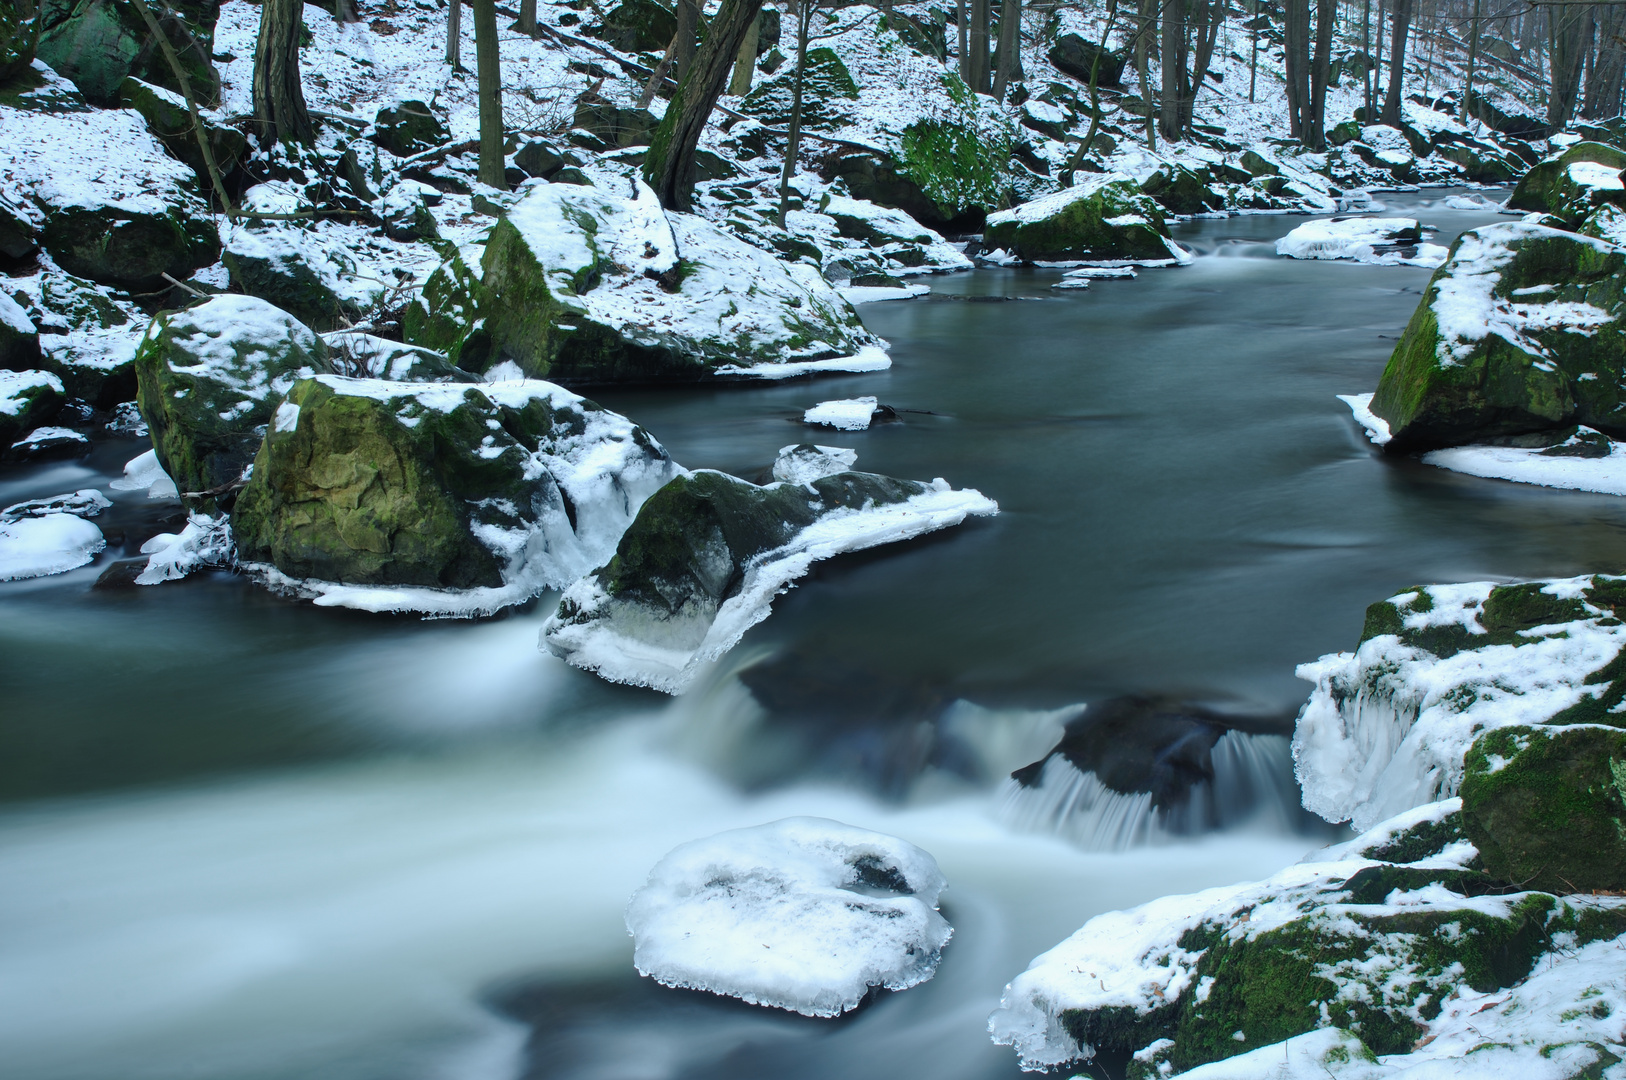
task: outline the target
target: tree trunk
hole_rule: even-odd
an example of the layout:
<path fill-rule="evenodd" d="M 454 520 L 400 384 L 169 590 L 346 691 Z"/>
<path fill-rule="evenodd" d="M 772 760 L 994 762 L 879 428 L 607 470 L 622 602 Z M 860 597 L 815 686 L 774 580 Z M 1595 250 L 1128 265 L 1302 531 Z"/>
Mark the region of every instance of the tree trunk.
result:
<path fill-rule="evenodd" d="M 1376 123 L 1380 114 L 1377 95 L 1382 86 L 1382 70 L 1384 50 L 1384 29 L 1386 14 L 1386 0 L 1379 0 L 1375 36 L 1372 82 L 1374 87 L 1372 108 L 1366 110 L 1364 123 L 1369 124 Z"/>
<path fill-rule="evenodd" d="M 507 190 L 504 163 L 504 130 L 501 99 L 501 75 L 495 0 L 472 0 L 476 49 L 479 116 L 479 163 L 478 178 L 481 183 L 502 190 Z"/>
<path fill-rule="evenodd" d="M 461 14 L 462 0 L 450 0 L 447 25 L 446 62 L 455 70 L 461 70 Z"/>
<path fill-rule="evenodd" d="M 762 0 L 725 0 L 712 21 L 706 38 L 652 138 L 644 167 L 645 175 L 666 209 L 688 211 L 693 184 L 694 158 L 698 142 L 728 78 L 740 44 L 761 7 Z"/>
<path fill-rule="evenodd" d="M 1389 80 L 1381 118 L 1382 123 L 1398 127 L 1401 121 L 1402 85 L 1407 38 L 1409 33 L 1415 0 L 1395 0 L 1392 21 Z"/>
<path fill-rule="evenodd" d="M 1548 107 L 1548 124 L 1553 131 L 1561 130 L 1572 117 L 1585 56 L 1585 44 L 1592 28 L 1592 12 L 1590 7 L 1564 5 L 1548 11 L 1551 77 Z"/>
<path fill-rule="evenodd" d="M 1258 0 L 1252 0 L 1252 10 L 1253 14 L 1250 20 L 1250 38 L 1251 42 L 1250 61 L 1250 78 L 1248 99 L 1250 103 L 1255 102 L 1255 95 L 1257 75 L 1258 41 L 1258 21 L 1260 16 Z"/>
<path fill-rule="evenodd" d="M 1284 0 L 1283 4 L 1286 93 L 1291 138 L 1303 140 L 1305 130 L 1304 123 L 1309 103 L 1309 0 Z"/>
<path fill-rule="evenodd" d="M 1161 0 L 1161 96 L 1159 112 L 1159 133 L 1166 141 L 1179 141 L 1183 135 L 1182 125 L 1184 90 L 1182 83 L 1186 77 L 1187 30 L 1185 0 Z"/>
<path fill-rule="evenodd" d="M 728 91 L 732 96 L 743 96 L 750 91 L 760 37 L 760 14 L 753 20 L 739 48 Z"/>
<path fill-rule="evenodd" d="M 537 27 L 537 0 L 521 0 L 517 22 L 519 32 L 533 39 L 539 38 L 539 31 Z"/>
<path fill-rule="evenodd" d="M 968 25 L 968 12 L 966 0 L 956 0 L 956 18 L 958 53 L 958 69 L 961 79 L 969 84 L 970 76 L 969 68 Z"/>
<path fill-rule="evenodd" d="M 1482 0 L 1474 0 L 1469 31 L 1469 47 L 1466 66 L 1465 87 L 1459 119 L 1466 124 L 1470 116 L 1470 104 L 1473 94 L 1475 71 L 1480 33 L 1480 22 L 1482 7 Z"/>
<path fill-rule="evenodd" d="M 792 89 L 792 106 L 787 135 L 787 144 L 779 184 L 776 223 L 784 229 L 789 199 L 789 182 L 795 174 L 801 135 L 805 80 L 806 57 L 815 5 L 813 0 L 801 0 L 797 15 L 796 63 Z"/>
<path fill-rule="evenodd" d="M 1226 0 L 1195 0 L 1195 43 L 1191 66 L 1191 77 L 1182 100 L 1182 129 L 1188 133 L 1193 129 L 1195 100 L 1202 91 L 1228 7 Z"/>
<path fill-rule="evenodd" d="M 648 109 L 658 91 L 662 85 L 673 63 L 678 40 L 675 33 L 662 58 L 652 72 L 637 102 L 637 109 Z"/>
<path fill-rule="evenodd" d="M 991 16 L 991 0 L 971 0 L 969 39 L 969 73 L 966 81 L 972 90 L 981 93 L 989 93 L 989 31 Z"/>
<path fill-rule="evenodd" d="M 333 10 L 335 21 L 342 25 L 360 21 L 360 16 L 357 10 L 355 0 L 333 0 Z"/>
<path fill-rule="evenodd" d="M 1155 153 L 1157 148 L 1156 125 L 1152 104 L 1148 67 L 1150 44 L 1155 28 L 1156 0 L 1140 0 L 1135 48 L 1136 63 L 1144 113 L 1145 136 L 1149 150 Z"/>
<path fill-rule="evenodd" d="M 997 60 L 993 85 L 993 95 L 996 101 L 1004 102 L 1007 87 L 1018 68 L 1021 34 L 1022 0 L 1003 0 L 999 29 L 997 51 Z"/>
<path fill-rule="evenodd" d="M 676 38 L 678 43 L 675 55 L 676 80 L 681 84 L 694 60 L 697 48 L 697 40 L 700 24 L 700 8 L 697 0 L 676 0 L 677 26 Z"/>
<path fill-rule="evenodd" d="M 1060 174 L 1061 183 L 1065 187 L 1072 187 L 1074 175 L 1088 152 L 1103 118 L 1098 83 L 1100 65 L 1116 21 L 1118 0 L 1107 0 L 1106 21 L 1098 47 L 1092 61 L 1088 85 L 1090 98 L 1091 122 L 1085 137 Z"/>
<path fill-rule="evenodd" d="M 1325 144 L 1325 99 L 1330 70 L 1330 52 L 1336 14 L 1336 0 L 1316 0 L 1316 20 L 1313 57 L 1311 62 L 1309 107 L 1306 119 L 1304 144 L 1314 150 L 1322 150 Z"/>
<path fill-rule="evenodd" d="M 1598 30 L 1597 58 L 1594 64 L 1592 80 L 1588 85 L 1583 115 L 1590 119 L 1601 119 L 1616 115 L 1620 108 L 1623 78 L 1626 73 L 1626 54 L 1620 39 L 1626 31 L 1626 11 L 1619 6 L 1607 6 L 1597 10 Z"/>
<path fill-rule="evenodd" d="M 256 124 L 262 143 L 291 141 L 308 145 L 314 142 L 315 130 L 303 96 L 300 73 L 300 42 L 303 8 L 302 0 L 263 0 L 254 61 L 252 92 Z"/>

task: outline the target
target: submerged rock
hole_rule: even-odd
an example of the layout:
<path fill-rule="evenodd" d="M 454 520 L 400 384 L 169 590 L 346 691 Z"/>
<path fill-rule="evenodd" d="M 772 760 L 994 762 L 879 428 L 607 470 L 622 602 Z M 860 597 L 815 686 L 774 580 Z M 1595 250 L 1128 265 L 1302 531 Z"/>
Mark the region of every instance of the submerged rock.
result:
<path fill-rule="evenodd" d="M 679 846 L 661 860 L 627 905 L 626 924 L 634 939 L 634 963 L 640 973 L 669 986 L 699 989 L 817 1017 L 834 1017 L 857 1007 L 875 986 L 900 991 L 930 980 L 953 930 L 936 908 L 946 883 L 932 856 L 903 840 L 824 819 L 801 817 L 730 831 Z"/>
<path fill-rule="evenodd" d="M 1606 241 L 1526 222 L 1503 222 L 1466 232 L 1453 245 L 1450 258 L 1435 274 L 1382 375 L 1369 409 L 1389 425 L 1388 451 L 1409 452 L 1582 423 L 1612 436 L 1626 435 L 1626 411 L 1619 390 L 1626 372 L 1626 336 L 1621 325 L 1626 251 Z"/>
<path fill-rule="evenodd" d="M 719 472 L 701 471 L 674 479 L 645 504 L 606 565 L 569 588 L 543 630 L 544 646 L 573 664 L 614 680 L 678 693 L 694 678 L 700 666 L 728 651 L 750 627 L 768 616 L 773 598 L 820 559 L 918 535 L 962 522 L 966 516 L 997 513 L 997 505 L 974 490 L 953 491 L 941 479 L 930 484 L 844 471 L 802 484 L 776 483 L 760 487 Z"/>
<path fill-rule="evenodd" d="M 1162 209 L 1127 176 L 1120 174 L 1093 175 L 1073 187 L 1035 199 L 1014 209 L 989 216 L 985 231 L 985 247 L 1006 251 L 1025 261 L 1126 263 L 1168 265 L 1185 257 L 1169 240 Z"/>
<path fill-rule="evenodd" d="M 852 307 L 809 266 L 783 263 L 695 216 L 664 213 L 648 187 L 634 180 L 629 198 L 598 187 L 542 184 L 531 187 L 492 229 L 478 283 L 459 256 L 439 271 L 406 321 L 409 339 L 453 354 L 460 366 L 481 370 L 510 359 L 528 376 L 572 383 L 683 381 L 722 375 L 777 377 L 812 370 L 873 370 L 888 365 L 878 339 L 864 329 Z"/>
<path fill-rule="evenodd" d="M 327 346 L 296 318 L 258 298 L 225 293 L 186 310 L 158 315 L 142 341 L 135 358 L 141 413 L 150 429 L 158 462 L 183 493 L 224 492 L 237 482 L 256 454 L 266 427 L 283 396 L 297 380 L 330 370 Z"/>
<path fill-rule="evenodd" d="M 485 614 L 573 581 L 605 559 L 641 504 L 678 471 L 662 447 L 631 422 L 554 385 L 533 380 L 473 385 L 407 383 L 326 375 L 297 382 L 277 408 L 249 480 L 232 513 L 241 559 L 263 565 L 273 586 L 315 597 L 323 604 L 461 615 Z"/>

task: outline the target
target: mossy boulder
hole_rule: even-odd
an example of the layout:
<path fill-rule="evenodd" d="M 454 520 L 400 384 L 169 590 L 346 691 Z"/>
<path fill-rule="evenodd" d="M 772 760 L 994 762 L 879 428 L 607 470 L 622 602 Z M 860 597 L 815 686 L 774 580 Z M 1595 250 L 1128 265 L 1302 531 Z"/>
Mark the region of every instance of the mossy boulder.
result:
<path fill-rule="evenodd" d="M 1522 887 L 1564 893 L 1626 890 L 1626 729 L 1574 726 L 1561 728 L 1507 727 L 1487 732 L 1469 749 L 1461 791 L 1465 834 L 1479 850 L 1487 873 Z"/>
<path fill-rule="evenodd" d="M 1092 175 L 1077 185 L 988 217 L 984 235 L 987 248 L 1005 250 L 1026 261 L 1083 261 L 1168 263 L 1175 260 L 1162 209 L 1151 197 L 1144 195 L 1134 181 L 1121 174 Z"/>
<path fill-rule="evenodd" d="M 458 368 L 444 354 L 425 348 L 356 331 L 338 331 L 321 335 L 330 352 L 330 362 L 334 371 L 347 376 L 413 383 L 478 382 L 478 376 Z"/>
<path fill-rule="evenodd" d="M 421 240 L 430 241 L 439 239 L 439 228 L 431 208 L 441 202 L 441 194 L 429 185 L 414 180 L 406 179 L 398 182 L 387 191 L 380 200 L 378 213 L 383 231 L 392 239 L 403 241 Z"/>
<path fill-rule="evenodd" d="M 1224 196 L 1213 191 L 1210 187 L 1211 176 L 1206 168 L 1199 170 L 1172 164 L 1163 166 L 1153 172 L 1140 183 L 1142 193 L 1151 197 L 1170 214 L 1191 215 L 1225 209 Z"/>
<path fill-rule="evenodd" d="M 662 52 L 676 32 L 676 16 L 670 7 L 651 0 L 627 0 L 606 13 L 601 25 L 591 31 L 619 51 L 631 53 Z"/>
<path fill-rule="evenodd" d="M 850 357 L 877 346 L 852 309 L 811 267 L 783 263 L 696 216 L 664 213 L 648 187 L 639 184 L 632 199 L 595 187 L 550 184 L 531 188 L 493 228 L 484 251 L 482 276 L 476 286 L 455 264 L 426 286 L 422 309 L 408 314 L 410 340 L 449 352 L 460 366 L 477 371 L 509 359 L 529 376 L 574 384 L 694 380 L 718 375 L 751 374 L 757 368 Z"/>
<path fill-rule="evenodd" d="M 102 106 L 116 105 L 121 81 L 129 74 L 179 93 L 181 89 L 157 41 L 153 38 L 142 16 L 129 0 L 41 0 L 44 22 L 37 55 L 56 71 L 73 82 L 90 102 Z M 219 77 L 212 63 L 213 32 L 220 7 L 206 0 L 181 0 L 153 7 L 159 23 L 180 60 L 194 95 L 204 104 L 212 104 L 218 96 Z"/>
<path fill-rule="evenodd" d="M 293 316 L 258 298 L 226 293 L 184 310 L 156 316 L 137 352 L 138 402 L 160 463 L 182 493 L 226 492 L 253 460 L 272 415 L 293 382 L 330 370 L 327 347 L 319 337 Z"/>
<path fill-rule="evenodd" d="M 38 41 L 40 22 L 37 17 L 25 17 L 19 4 L 9 3 L 0 8 L 0 81 L 7 79 L 30 66 L 34 58 Z"/>
<path fill-rule="evenodd" d="M 1578 224 L 1592 208 L 1604 202 L 1626 203 L 1626 190 L 1620 182 L 1620 171 L 1626 168 L 1626 152 L 1607 144 L 1583 141 L 1528 169 L 1508 200 L 1509 209 L 1552 214 L 1572 225 Z"/>
<path fill-rule="evenodd" d="M 483 370 L 489 358 L 489 337 L 483 331 L 480 310 L 482 287 L 478 268 L 469 264 L 475 249 L 454 252 L 431 273 L 421 291 L 409 304 L 403 315 L 403 335 L 408 342 L 446 354 L 458 366 L 475 371 Z"/>
<path fill-rule="evenodd" d="M 59 378 L 49 372 L 0 370 L 0 454 L 4 452 L 25 433 L 53 418 L 64 398 L 64 388 Z"/>
<path fill-rule="evenodd" d="M 183 280 L 198 268 L 213 262 L 221 247 L 213 222 L 185 205 L 161 209 L 133 208 L 111 202 L 92 205 L 64 205 L 51 209 L 41 233 L 41 243 L 62 268 L 75 275 L 134 291 L 150 291 L 165 287 L 164 273 Z"/>
<path fill-rule="evenodd" d="M 37 295 L 41 356 L 38 366 L 60 377 L 69 396 L 103 409 L 134 399 L 137 389 L 134 365 L 134 347 L 128 327 L 136 316 L 133 304 L 119 301 L 108 288 L 49 267 L 38 278 Z"/>
<path fill-rule="evenodd" d="M 1458 238 L 1446 263 L 1436 271 L 1384 371 L 1370 408 L 1388 423 L 1392 437 L 1385 449 L 1401 453 L 1581 424 L 1615 437 L 1626 436 L 1626 412 L 1620 394 L 1626 372 L 1626 327 L 1621 326 L 1626 253 L 1614 244 L 1537 224 L 1506 221 L 1470 231 Z"/>
<path fill-rule="evenodd" d="M 271 566 L 287 578 L 359 586 L 415 586 L 441 590 L 506 589 L 497 606 L 567 584 L 604 557 L 640 503 L 676 471 L 665 452 L 637 426 L 549 383 L 435 384 L 320 376 L 297 382 L 277 408 L 249 480 L 233 511 L 233 527 L 242 559 Z"/>
<path fill-rule="evenodd" d="M 408 157 L 445 144 L 450 138 L 449 130 L 428 104 L 420 100 L 406 100 L 378 109 L 370 137 L 380 147 L 399 157 Z"/>
<path fill-rule="evenodd" d="M 29 370 L 39 366 L 40 350 L 38 329 L 25 310 L 10 297 L 0 291 L 0 369 L 15 371 Z"/>
<path fill-rule="evenodd" d="M 129 75 L 120 84 L 118 94 L 119 104 L 140 114 L 150 132 L 170 154 L 191 168 L 203 185 L 211 184 L 206 161 L 194 132 L 190 112 L 183 98 L 174 92 Z M 222 122 L 217 116 L 200 110 L 200 118 L 216 167 L 222 177 L 230 174 L 247 150 L 247 141 L 242 132 Z"/>
<path fill-rule="evenodd" d="M 226 229 L 221 257 L 236 289 L 278 306 L 317 331 L 328 331 L 360 320 L 384 290 L 382 283 L 359 280 L 356 263 L 335 237 L 324 233 L 312 222 L 261 219 L 232 224 Z"/>
<path fill-rule="evenodd" d="M 595 94 L 588 94 L 578 100 L 573 120 L 573 128 L 590 133 L 611 149 L 648 145 L 658 123 L 657 118 L 646 109 L 618 107 L 614 102 Z"/>
<path fill-rule="evenodd" d="M 809 49 L 805 69 L 803 95 L 803 125 L 810 130 L 832 131 L 852 123 L 859 90 L 851 74 L 833 49 L 823 46 Z M 738 110 L 767 124 L 783 129 L 788 125 L 792 106 L 794 65 L 774 76 L 757 83 L 740 103 Z"/>
<path fill-rule="evenodd" d="M 1058 36 L 1046 54 L 1049 61 L 1057 70 L 1083 83 L 1089 84 L 1094 69 L 1096 85 L 1100 87 L 1116 87 L 1120 85 L 1126 58 L 1086 40 L 1076 33 L 1065 33 Z"/>

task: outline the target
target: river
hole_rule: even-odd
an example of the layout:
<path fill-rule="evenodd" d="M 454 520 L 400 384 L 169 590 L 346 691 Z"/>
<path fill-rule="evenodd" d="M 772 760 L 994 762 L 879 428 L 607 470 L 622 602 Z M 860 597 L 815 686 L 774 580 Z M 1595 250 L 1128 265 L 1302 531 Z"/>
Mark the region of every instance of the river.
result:
<path fill-rule="evenodd" d="M 1059 270 L 989 269 L 931 279 L 932 298 L 865 306 L 865 322 L 894 345 L 890 372 L 764 385 L 604 392 L 597 399 L 646 425 L 683 464 L 757 476 L 785 444 L 807 440 L 858 449 L 859 468 L 980 488 L 1003 512 L 927 540 L 822 564 L 698 688 L 680 701 L 604 684 L 536 651 L 542 604 L 482 623 L 426 623 L 293 605 L 219 572 L 153 588 L 92 589 L 99 574 L 172 513 L 125 492 L 100 522 L 127 539 L 84 570 L 0 589 L 0 1076 L 44 1080 L 288 1080 L 807 1078 L 987 1078 L 1016 1076 L 1014 1056 L 982 1033 L 1004 982 L 1096 912 L 1271 873 L 1332 835 L 1273 817 L 1124 850 L 1092 850 L 1012 824 L 1004 774 L 1042 755 L 1077 704 L 1128 693 L 1169 693 L 1288 725 L 1307 693 L 1293 666 L 1356 643 L 1365 605 L 1415 583 L 1612 571 L 1626 515 L 1618 499 L 1476 479 L 1374 454 L 1334 395 L 1371 390 L 1428 277 L 1427 270 L 1279 260 L 1272 242 L 1302 218 L 1263 216 L 1189 222 L 1177 234 L 1199 256 L 1191 266 L 1058 292 Z M 936 980 L 833 1021 L 814 1021 L 655 986 L 635 976 L 621 909 L 654 862 L 677 842 L 793 814 L 816 814 L 906 837 L 936 855 L 950 884 L 943 910 L 957 930 Z M 83 461 L 0 468 L 0 504 L 107 483 L 143 443 L 107 442 Z M 796 421 L 816 401 L 868 394 L 899 410 L 900 420 L 860 433 L 811 432 Z M 1380 197 L 1440 228 L 1440 243 L 1494 215 L 1446 209 L 1442 192 Z"/>

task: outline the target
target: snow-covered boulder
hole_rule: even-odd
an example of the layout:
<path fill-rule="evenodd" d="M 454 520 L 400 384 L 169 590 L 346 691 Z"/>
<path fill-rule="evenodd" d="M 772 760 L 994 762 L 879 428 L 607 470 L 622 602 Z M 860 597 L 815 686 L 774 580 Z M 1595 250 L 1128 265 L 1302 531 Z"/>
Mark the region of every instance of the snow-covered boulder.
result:
<path fill-rule="evenodd" d="M 107 546 L 99 527 L 84 519 L 97 515 L 111 503 L 95 489 L 84 489 L 70 494 L 16 504 L 0 511 L 0 581 L 24 579 L 61 573 L 89 562 Z"/>
<path fill-rule="evenodd" d="M 39 329 L 39 362 L 35 365 L 60 377 L 67 395 L 105 409 L 133 399 L 137 393 L 133 359 L 146 319 L 135 303 L 118 297 L 112 289 L 62 271 L 47 260 L 36 274 L 11 279 L 9 284 L 24 305 L 27 315 Z"/>
<path fill-rule="evenodd" d="M 544 646 L 571 663 L 614 681 L 648 686 L 671 693 L 682 692 L 704 664 L 731 649 L 749 628 L 768 616 L 773 598 L 821 559 L 919 535 L 961 523 L 967 516 L 997 513 L 997 505 L 973 489 L 954 491 L 942 480 L 925 483 L 847 471 L 801 484 L 775 483 L 760 487 L 709 469 L 678 477 L 645 503 L 607 565 L 568 588 L 543 630 Z"/>
<path fill-rule="evenodd" d="M 407 383 L 326 375 L 296 383 L 276 408 L 250 477 L 232 512 L 240 558 L 259 567 L 273 586 L 331 605 L 462 615 L 486 614 L 574 581 L 607 559 L 640 505 L 679 471 L 662 447 L 637 425 L 552 384 L 525 380 L 480 385 Z"/>
<path fill-rule="evenodd" d="M 819 818 L 798 817 L 726 832 L 678 846 L 654 867 L 646 884 L 631 897 L 625 921 L 635 943 L 634 963 L 640 973 L 669 986 L 698 989 L 813 1016 L 833 1018 L 858 1006 L 875 987 L 901 991 L 932 978 L 952 929 L 936 908 L 946 882 L 931 855 L 901 839 Z"/>
<path fill-rule="evenodd" d="M 1126 175 L 1113 173 L 1090 176 L 1074 186 L 987 217 L 984 246 L 993 250 L 1004 250 L 1023 260 L 1043 262 L 1085 262 L 1115 264 L 1171 265 L 1184 256 L 1169 240 L 1162 209 Z"/>
<path fill-rule="evenodd" d="M 824 401 L 804 411 L 803 422 L 810 425 L 831 427 L 838 430 L 851 431 L 866 430 L 882 408 L 874 396 L 866 396 L 861 398 Z"/>
<path fill-rule="evenodd" d="M 429 185 L 408 178 L 395 184 L 379 199 L 378 212 L 385 235 L 397 241 L 425 240 L 430 242 L 439 238 L 438 226 L 430 208 L 440 203 L 442 195 Z"/>
<path fill-rule="evenodd" d="M 1626 188 L 1621 181 L 1621 171 L 1626 168 L 1626 151 L 1604 143 L 1581 141 L 1531 168 L 1518 183 L 1507 203 L 1509 209 L 1552 214 L 1574 227 L 1598 206 L 1604 204 L 1626 205 Z"/>
<path fill-rule="evenodd" d="M 865 330 L 851 306 L 809 266 L 783 263 L 696 216 L 664 212 L 650 189 L 640 181 L 628 180 L 629 194 L 594 186 L 534 184 L 490 231 L 478 284 L 454 269 L 436 289 L 425 288 L 424 310 L 407 323 L 422 344 L 448 350 L 466 367 L 481 352 L 488 366 L 511 359 L 529 376 L 565 382 L 685 381 L 719 375 L 778 377 L 813 370 L 872 370 L 887 363 L 879 340 Z M 460 324 L 451 343 L 447 323 Z"/>
<path fill-rule="evenodd" d="M 821 201 L 819 213 L 833 219 L 841 236 L 862 242 L 890 263 L 892 269 L 903 268 L 939 271 L 971 268 L 972 262 L 938 233 L 922 225 L 902 210 L 885 208 L 864 200 L 827 194 Z"/>
<path fill-rule="evenodd" d="M 77 0 L 49 5 L 38 45 L 38 57 L 66 77 L 93 103 L 100 106 L 115 105 L 122 80 L 132 74 L 177 91 L 179 87 L 164 51 L 159 48 L 134 4 L 109 0 Z M 214 30 L 220 5 L 210 0 L 177 0 L 164 4 L 162 26 L 195 94 L 206 102 L 216 96 L 220 79 L 211 59 Z"/>
<path fill-rule="evenodd" d="M 444 354 L 422 347 L 386 339 L 355 331 L 335 331 L 321 335 L 329 350 L 331 363 L 335 371 L 349 376 L 407 382 L 479 382 L 479 377 L 454 366 Z"/>
<path fill-rule="evenodd" d="M 218 235 L 190 170 L 165 152 L 135 111 L 91 108 L 64 81 L 37 61 L 29 74 L 36 85 L 30 90 L 9 96 L 0 107 L 0 159 L 8 163 L 0 179 L 0 194 L 21 211 L 55 261 L 70 273 L 127 289 L 149 291 L 164 287 L 163 272 L 184 280 L 195 268 L 212 263 L 219 248 Z"/>
<path fill-rule="evenodd" d="M 11 297 L 0 292 L 0 370 L 27 370 L 38 367 L 40 354 L 38 329 L 28 313 Z"/>
<path fill-rule="evenodd" d="M 219 491 L 236 482 L 253 459 L 273 413 L 294 381 L 331 370 L 327 347 L 319 337 L 291 315 L 258 298 L 225 293 L 188 309 L 161 314 L 154 319 L 135 356 L 141 413 L 149 427 L 159 463 L 183 493 Z"/>
<path fill-rule="evenodd" d="M 172 90 L 129 76 L 118 87 L 118 97 L 121 105 L 137 112 L 144 120 L 148 130 L 172 156 L 189 166 L 201 184 L 212 184 L 207 162 L 198 143 L 190 111 L 184 98 Z M 199 108 L 199 119 L 211 151 L 216 168 L 223 177 L 231 173 L 247 150 L 247 139 L 238 129 L 229 125 L 217 112 Z"/>
<path fill-rule="evenodd" d="M 315 330 L 328 331 L 359 319 L 387 288 L 382 281 L 363 280 L 354 257 L 310 221 L 255 219 L 228 225 L 223 233 L 224 246 L 221 257 L 235 285 L 245 293 L 275 304 Z M 275 183 L 258 185 L 244 194 L 244 206 L 266 212 L 288 212 L 300 209 L 303 200 L 290 188 Z"/>
<path fill-rule="evenodd" d="M 1352 820 L 1359 829 L 1416 805 L 1457 794 L 1469 748 L 1482 733 L 1501 727 L 1609 722 L 1626 696 L 1626 679 L 1617 672 L 1616 656 L 1626 644 L 1626 631 L 1615 612 L 1626 609 L 1626 579 L 1600 576 L 1507 585 L 1486 582 L 1418 587 L 1368 607 L 1361 640 L 1355 651 L 1330 654 L 1298 668 L 1298 675 L 1316 686 L 1298 720 L 1293 752 L 1306 808 L 1332 821 Z"/>
<path fill-rule="evenodd" d="M 1381 377 L 1369 408 L 1390 427 L 1389 451 L 1409 452 L 1585 423 L 1609 435 L 1626 435 L 1626 409 L 1620 395 L 1626 373 L 1626 327 L 1621 326 L 1626 250 L 1611 243 L 1529 222 L 1500 222 L 1466 232 L 1454 243 L 1449 260 L 1437 270 Z"/>
<path fill-rule="evenodd" d="M 1444 262 L 1448 250 L 1442 246 L 1422 243 L 1424 229 L 1415 218 L 1354 217 L 1312 221 L 1298 226 L 1276 242 L 1276 253 L 1297 259 L 1345 259 L 1365 263 L 1395 265 L 1404 264 L 1435 268 Z"/>
<path fill-rule="evenodd" d="M 21 371 L 0 370 L 0 447 L 7 447 L 23 433 L 46 421 L 55 414 L 63 399 L 64 388 L 60 379 L 53 374 L 37 370 Z"/>
<path fill-rule="evenodd" d="M 1349 1048 L 1351 1063 L 1435 1061 L 1429 1076 L 1510 1074 L 1470 1071 L 1486 1044 L 1538 1062 L 1578 1035 L 1565 1060 L 1597 1064 L 1622 1035 L 1621 1021 L 1601 1026 L 1563 1009 L 1587 1000 L 1585 986 L 1574 986 L 1561 1006 L 1544 1005 L 1532 1026 L 1510 1008 L 1487 1014 L 1537 978 L 1591 948 L 1608 949 L 1610 959 L 1587 972 L 1602 976 L 1590 995 L 1614 994 L 1626 972 L 1626 953 L 1616 946 L 1626 926 L 1626 899 L 1523 892 L 1479 870 L 1475 848 L 1465 837 L 1460 804 L 1453 800 L 1430 804 L 1386 822 L 1349 844 L 1324 850 L 1262 882 L 1162 898 L 1131 910 L 1098 916 L 1011 981 L 988 1025 L 996 1042 L 1014 1046 L 1026 1068 L 1049 1068 L 1106 1053 L 1132 1055 L 1142 1077 L 1164 1076 L 1235 1057 L 1231 1068 L 1195 1069 L 1192 1077 L 1325 1076 L 1322 1072 L 1293 1072 L 1292 1041 L 1316 1032 Z M 1459 1038 L 1467 1016 L 1475 1015 L 1476 1038 Z M 1403 1074 L 1393 1072 L 1349 1073 L 1349 1079 Z M 1245 1072 L 1239 1066 L 1269 1063 L 1269 1071 Z M 1542 1071 L 1531 1075 L 1580 1076 L 1582 1072 Z"/>

